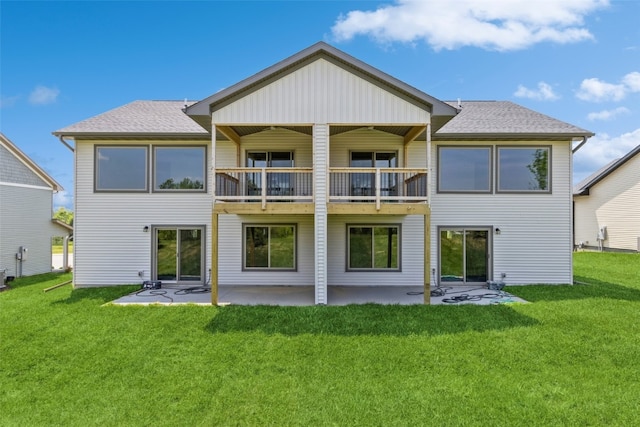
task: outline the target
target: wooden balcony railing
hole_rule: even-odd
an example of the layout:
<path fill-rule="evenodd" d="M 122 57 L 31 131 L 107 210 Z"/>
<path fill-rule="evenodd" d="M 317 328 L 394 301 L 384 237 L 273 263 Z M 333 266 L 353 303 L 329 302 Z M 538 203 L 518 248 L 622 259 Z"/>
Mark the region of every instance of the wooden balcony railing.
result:
<path fill-rule="evenodd" d="M 313 173 L 312 168 L 246 168 L 216 168 L 216 199 L 229 202 L 261 202 L 264 210 L 267 202 L 313 202 Z"/>
<path fill-rule="evenodd" d="M 411 203 L 426 202 L 428 198 L 427 187 L 427 169 L 387 168 L 330 168 L 329 193 L 329 202 L 375 202 L 378 210 L 382 202 Z"/>
<path fill-rule="evenodd" d="M 381 203 L 418 203 L 427 201 L 427 169 L 387 168 L 330 168 L 329 183 L 329 203 L 353 203 L 362 202 L 375 203 L 378 210 Z M 268 202 L 295 202 L 314 203 L 313 168 L 245 168 L 216 168 L 215 199 L 227 202 L 244 202 L 261 203 L 263 210 Z"/>

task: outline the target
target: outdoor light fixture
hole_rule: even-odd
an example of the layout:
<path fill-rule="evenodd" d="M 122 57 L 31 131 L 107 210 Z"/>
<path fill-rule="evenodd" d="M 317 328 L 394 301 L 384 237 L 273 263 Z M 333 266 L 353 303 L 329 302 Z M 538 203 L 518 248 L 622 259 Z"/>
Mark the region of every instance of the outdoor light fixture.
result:
<path fill-rule="evenodd" d="M 496 228 L 495 230 L 495 234 L 498 235 L 502 234 L 501 233 L 501 232 L 500 228 Z"/>
<path fill-rule="evenodd" d="M 143 228 L 143 230 L 145 233 L 149 231 L 149 226 L 146 226 L 146 224 Z"/>

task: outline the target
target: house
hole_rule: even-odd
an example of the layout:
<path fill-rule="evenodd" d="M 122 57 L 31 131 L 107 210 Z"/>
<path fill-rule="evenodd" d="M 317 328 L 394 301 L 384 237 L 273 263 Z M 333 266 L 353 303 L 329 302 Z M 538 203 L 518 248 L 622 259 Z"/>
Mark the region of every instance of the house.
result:
<path fill-rule="evenodd" d="M 572 142 L 586 140 L 592 133 L 509 102 L 443 102 L 325 43 L 320 42 L 199 102 L 163 101 L 136 101 L 54 132 L 64 142 L 75 141 L 76 192 L 75 225 L 75 286 L 103 286 L 151 280 L 181 284 L 211 284 L 214 304 L 219 286 L 236 285 L 312 285 L 316 304 L 326 304 L 328 286 L 374 286 L 456 284 L 481 284 L 502 278 L 511 284 L 572 283 L 571 184 Z"/>
<path fill-rule="evenodd" d="M 43 273 L 52 271 L 52 237 L 66 237 L 73 231 L 70 226 L 52 218 L 53 202 L 53 194 L 64 189 L 57 182 L 4 135 L 0 132 L 0 273 L 6 277 L 18 277 Z"/>
<path fill-rule="evenodd" d="M 640 144 L 624 156 L 608 164 L 575 186 L 574 191 L 574 244 L 579 248 L 619 251 L 640 251 Z"/>

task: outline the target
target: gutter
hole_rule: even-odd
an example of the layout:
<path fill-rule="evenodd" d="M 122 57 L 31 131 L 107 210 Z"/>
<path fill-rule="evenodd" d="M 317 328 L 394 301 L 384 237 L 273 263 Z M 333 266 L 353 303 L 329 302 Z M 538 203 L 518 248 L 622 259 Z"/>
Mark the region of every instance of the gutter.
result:
<path fill-rule="evenodd" d="M 71 152 L 75 152 L 74 148 L 65 140 L 63 135 L 58 135 L 58 137 L 61 143 L 63 143 Z"/>

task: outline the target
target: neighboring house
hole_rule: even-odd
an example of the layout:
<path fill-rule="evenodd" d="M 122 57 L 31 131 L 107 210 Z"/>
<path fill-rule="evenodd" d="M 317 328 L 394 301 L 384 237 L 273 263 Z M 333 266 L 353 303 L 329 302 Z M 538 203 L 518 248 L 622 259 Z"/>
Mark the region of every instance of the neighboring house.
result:
<path fill-rule="evenodd" d="M 64 189 L 59 184 L 4 135 L 0 132 L 0 272 L 4 271 L 6 276 L 18 277 L 43 273 L 52 271 L 52 237 L 59 236 L 64 237 L 70 235 L 73 228 L 53 218 L 53 194 Z"/>
<path fill-rule="evenodd" d="M 503 278 L 510 284 L 572 283 L 571 185 L 572 143 L 590 137 L 592 133 L 509 102 L 443 102 L 321 42 L 197 103 L 174 101 L 136 101 L 54 132 L 62 141 L 75 140 L 76 185 L 74 227 L 75 286 L 97 286 L 133 283 L 149 279 L 185 285 L 211 283 L 214 303 L 219 285 L 313 285 L 317 304 L 327 303 L 328 286 L 479 284 Z"/>
<path fill-rule="evenodd" d="M 585 179 L 574 188 L 574 242 L 577 248 L 628 251 L 640 251 L 640 144 L 623 157 L 612 162 Z"/>

